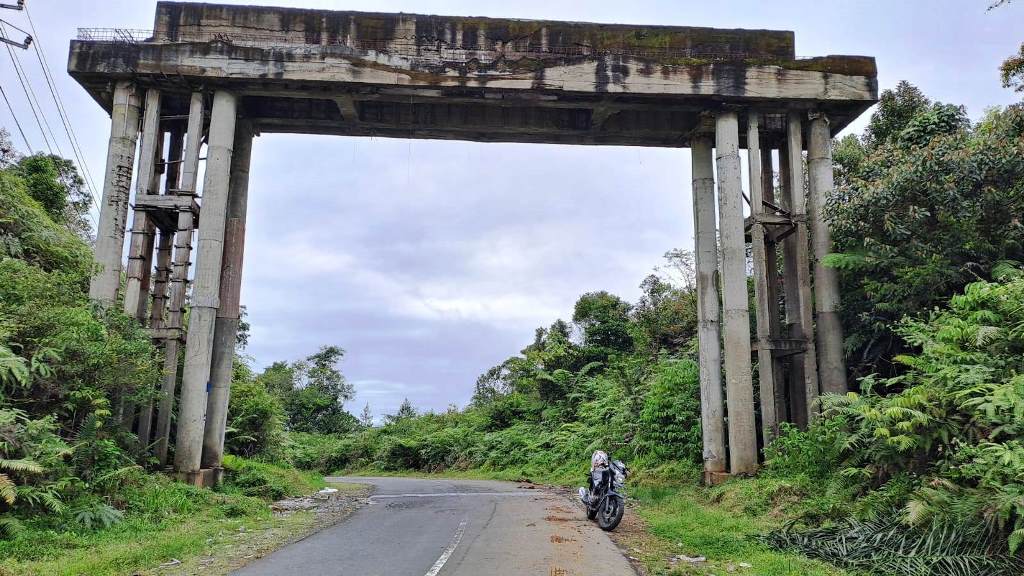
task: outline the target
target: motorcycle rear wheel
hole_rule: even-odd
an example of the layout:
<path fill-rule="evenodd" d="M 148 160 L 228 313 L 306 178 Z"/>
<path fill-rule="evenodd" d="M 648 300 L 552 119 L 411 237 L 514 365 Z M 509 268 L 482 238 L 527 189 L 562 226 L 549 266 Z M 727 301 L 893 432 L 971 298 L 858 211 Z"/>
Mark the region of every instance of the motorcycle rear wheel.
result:
<path fill-rule="evenodd" d="M 621 521 L 624 514 L 624 502 L 619 496 L 609 496 L 601 507 L 597 512 L 597 522 L 600 528 L 605 531 L 610 531 L 615 529 Z"/>

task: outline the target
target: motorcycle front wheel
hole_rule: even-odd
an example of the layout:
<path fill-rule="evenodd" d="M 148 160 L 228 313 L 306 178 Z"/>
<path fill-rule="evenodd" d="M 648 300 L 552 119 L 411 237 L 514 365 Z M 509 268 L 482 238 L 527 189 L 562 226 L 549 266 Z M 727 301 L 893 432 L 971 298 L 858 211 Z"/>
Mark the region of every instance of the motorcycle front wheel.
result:
<path fill-rule="evenodd" d="M 609 531 L 613 530 L 618 526 L 622 519 L 624 512 L 624 503 L 621 497 L 615 496 L 609 496 L 598 511 L 597 516 L 597 523 L 602 530 Z"/>

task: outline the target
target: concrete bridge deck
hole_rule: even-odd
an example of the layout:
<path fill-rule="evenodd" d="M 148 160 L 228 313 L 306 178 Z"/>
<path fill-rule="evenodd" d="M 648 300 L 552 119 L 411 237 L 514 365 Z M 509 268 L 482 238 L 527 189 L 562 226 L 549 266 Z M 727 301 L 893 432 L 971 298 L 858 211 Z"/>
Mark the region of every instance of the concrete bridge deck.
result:
<path fill-rule="evenodd" d="M 228 88 L 240 96 L 239 115 L 251 121 L 256 131 L 493 141 L 686 147 L 690 133 L 701 125 L 701 114 L 732 106 L 755 110 L 762 114 L 762 129 L 783 133 L 785 112 L 813 107 L 828 115 L 834 134 L 877 100 L 875 59 L 861 56 L 796 57 L 794 33 L 786 31 L 721 29 L 667 26 L 641 26 L 355 12 L 169 2 L 158 2 L 154 30 L 130 34 L 83 33 L 70 47 L 69 71 L 107 111 L 112 110 L 112 80 L 125 79 L 163 90 L 165 114 L 187 114 L 189 94 L 197 89 Z"/>

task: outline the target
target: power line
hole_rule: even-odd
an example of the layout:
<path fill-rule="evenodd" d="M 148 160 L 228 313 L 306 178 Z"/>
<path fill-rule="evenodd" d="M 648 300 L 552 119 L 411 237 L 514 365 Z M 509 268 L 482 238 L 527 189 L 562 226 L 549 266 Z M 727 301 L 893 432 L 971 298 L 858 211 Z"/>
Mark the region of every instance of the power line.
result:
<path fill-rule="evenodd" d="M 11 105 L 3 88 L 2 84 L 0 84 L 0 95 L 2 95 L 9 111 L 20 134 L 30 154 L 35 154 L 31 146 Z"/>
<path fill-rule="evenodd" d="M 87 163 L 73 126 L 59 93 L 56 88 L 45 54 L 40 47 L 41 41 L 27 6 L 24 9 L 35 41 L 34 45 L 36 54 L 52 97 L 74 153 L 81 169 L 83 177 L 89 189 L 91 201 L 97 212 L 101 211 L 97 202 L 95 182 Z"/>
<path fill-rule="evenodd" d="M 18 79 L 24 93 L 29 104 L 37 125 L 49 152 L 53 155 L 53 150 L 42 123 L 36 110 L 36 105 L 33 97 L 34 93 L 31 90 L 31 86 L 26 86 L 26 80 L 23 76 L 19 61 L 9 45 L 5 45 L 10 57 Z M 3 24 L 0 22 L 0 37 L 7 38 Z"/>

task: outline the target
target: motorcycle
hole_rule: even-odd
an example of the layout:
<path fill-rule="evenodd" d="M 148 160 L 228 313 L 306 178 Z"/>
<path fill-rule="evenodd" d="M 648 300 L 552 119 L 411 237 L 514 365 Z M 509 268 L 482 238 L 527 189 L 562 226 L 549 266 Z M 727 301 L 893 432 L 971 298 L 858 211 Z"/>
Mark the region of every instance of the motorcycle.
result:
<path fill-rule="evenodd" d="M 592 457 L 592 465 L 588 481 L 590 489 L 579 487 L 579 496 L 586 508 L 588 520 L 596 520 L 598 525 L 602 530 L 609 531 L 614 530 L 620 523 L 624 514 L 625 500 L 624 483 L 629 474 L 629 470 L 624 463 L 618 460 L 610 460 L 605 452 L 596 451 Z"/>

